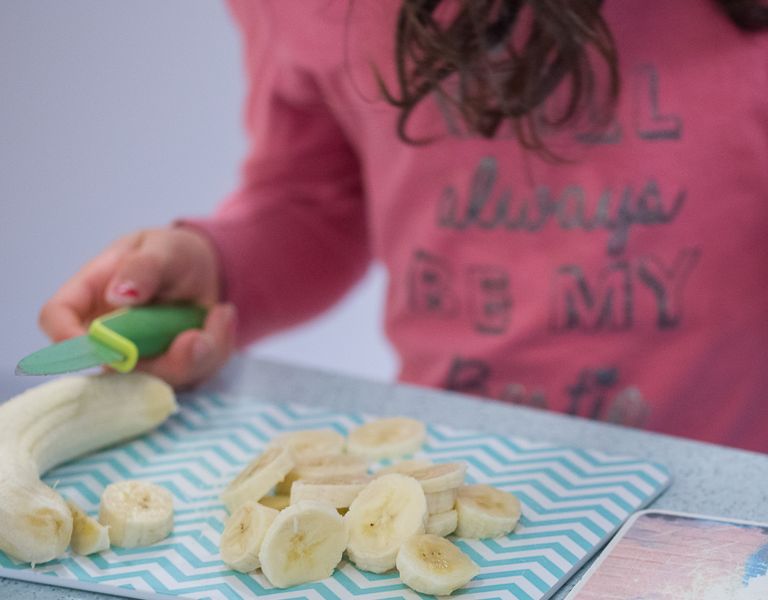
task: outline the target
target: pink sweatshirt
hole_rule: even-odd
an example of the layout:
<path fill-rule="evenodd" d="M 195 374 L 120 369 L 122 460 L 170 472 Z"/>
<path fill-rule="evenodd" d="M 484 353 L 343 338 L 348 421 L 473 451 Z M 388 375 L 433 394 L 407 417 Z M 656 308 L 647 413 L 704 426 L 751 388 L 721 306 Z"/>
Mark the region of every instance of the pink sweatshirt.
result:
<path fill-rule="evenodd" d="M 397 110 L 380 99 L 370 64 L 377 64 L 386 81 L 392 82 L 396 0 L 230 0 L 243 34 L 250 91 L 246 111 L 252 149 L 243 169 L 242 184 L 213 217 L 200 223 L 219 248 L 227 297 L 240 309 L 241 342 L 246 343 L 320 313 L 343 295 L 375 258 L 388 269 L 386 332 L 401 358 L 400 380 L 768 452 L 768 34 L 741 33 L 710 0 L 607 0 L 604 13 L 617 41 L 623 87 L 614 122 L 599 134 L 587 123 L 550 136 L 547 143 L 570 162 L 553 164 L 520 149 L 507 130 L 493 141 L 469 136 L 450 108 L 431 98 L 415 111 L 408 130 L 413 136 L 435 138 L 427 145 L 408 146 L 396 137 Z"/>

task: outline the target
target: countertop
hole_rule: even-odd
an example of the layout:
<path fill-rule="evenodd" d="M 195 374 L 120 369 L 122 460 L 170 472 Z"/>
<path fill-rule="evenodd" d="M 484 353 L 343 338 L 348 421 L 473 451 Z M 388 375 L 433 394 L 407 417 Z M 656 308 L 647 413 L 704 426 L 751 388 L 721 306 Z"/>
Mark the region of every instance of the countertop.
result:
<path fill-rule="evenodd" d="M 204 388 L 224 392 L 255 392 L 275 403 L 288 402 L 319 405 L 342 411 L 365 412 L 382 415 L 409 415 L 430 422 L 491 433 L 512 435 L 525 438 L 631 456 L 661 463 L 671 471 L 673 480 L 669 489 L 650 506 L 656 508 L 757 521 L 768 522 L 768 455 L 754 453 L 639 431 L 453 393 L 410 386 L 379 383 L 287 365 L 241 357 L 234 360 Z M 19 600 L 93 600 L 111 598 L 103 595 L 0 579 L 0 598 Z M 38 379 L 14 378 L 0 378 L 0 398 L 5 399 L 27 387 L 39 383 Z M 579 578 L 580 572 L 552 598 L 563 599 Z"/>

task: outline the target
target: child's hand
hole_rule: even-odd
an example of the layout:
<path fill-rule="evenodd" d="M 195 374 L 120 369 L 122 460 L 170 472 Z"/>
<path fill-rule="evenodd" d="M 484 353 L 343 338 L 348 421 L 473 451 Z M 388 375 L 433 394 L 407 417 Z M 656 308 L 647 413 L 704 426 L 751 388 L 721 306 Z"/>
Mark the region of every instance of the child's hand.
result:
<path fill-rule="evenodd" d="M 210 307 L 203 330 L 188 330 L 179 335 L 165 354 L 156 358 L 140 362 L 139 368 L 161 377 L 176 387 L 190 386 L 213 374 L 227 359 L 235 347 L 235 311 L 232 305 L 216 304 L 220 294 L 218 267 L 214 249 L 204 236 L 192 230 L 180 228 L 138 231 L 115 242 L 62 286 L 44 306 L 39 317 L 40 328 L 53 340 L 57 341 L 84 334 L 93 319 L 118 307 L 165 301 L 191 301 Z"/>

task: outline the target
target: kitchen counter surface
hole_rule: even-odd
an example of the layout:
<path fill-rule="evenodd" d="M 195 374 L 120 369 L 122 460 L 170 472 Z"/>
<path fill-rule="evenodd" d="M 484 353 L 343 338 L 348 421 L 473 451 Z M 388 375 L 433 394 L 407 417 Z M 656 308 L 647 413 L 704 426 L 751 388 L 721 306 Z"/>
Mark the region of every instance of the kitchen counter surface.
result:
<path fill-rule="evenodd" d="M 629 429 L 441 391 L 402 385 L 390 385 L 241 357 L 231 362 L 205 389 L 234 393 L 255 393 L 276 403 L 288 402 L 323 406 L 341 411 L 352 411 L 383 415 L 406 415 L 459 428 L 519 437 L 631 456 L 661 463 L 668 468 L 672 476 L 672 485 L 651 507 L 763 522 L 768 522 L 768 456 Z M 0 578 L 0 598 L 18 600 L 93 600 L 112 598 L 108 596 L 9 580 Z M 24 388 L 39 383 L 37 379 L 15 379 L 10 376 L 0 379 L 0 398 L 6 399 Z M 561 600 L 577 581 L 580 572 L 552 598 Z"/>

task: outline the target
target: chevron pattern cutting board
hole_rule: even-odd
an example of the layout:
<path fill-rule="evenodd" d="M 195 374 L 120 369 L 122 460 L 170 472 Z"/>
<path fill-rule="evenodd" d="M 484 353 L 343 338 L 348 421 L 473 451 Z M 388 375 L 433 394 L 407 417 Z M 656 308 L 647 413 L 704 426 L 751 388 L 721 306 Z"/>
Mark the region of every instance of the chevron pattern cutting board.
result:
<path fill-rule="evenodd" d="M 219 559 L 218 544 L 226 513 L 218 498 L 219 491 L 273 436 L 288 430 L 329 427 L 344 433 L 371 417 L 333 412 L 326 409 L 258 403 L 255 398 L 201 394 L 183 403 L 182 410 L 155 433 L 130 443 L 86 457 L 50 472 L 45 481 L 95 515 L 100 494 L 108 482 L 133 478 L 151 480 L 164 486 L 174 494 L 176 522 L 172 536 L 155 546 L 141 549 L 113 549 L 90 557 L 70 556 L 34 568 L 16 563 L 0 552 L 0 576 L 139 598 L 177 597 L 224 600 L 265 596 L 273 598 L 422 598 L 402 585 L 396 572 L 380 575 L 360 571 L 345 560 L 331 579 L 286 590 L 273 589 L 261 574 L 245 575 L 227 569 Z M 500 539 L 480 541 L 454 540 L 481 568 L 481 574 L 466 587 L 454 593 L 475 598 L 546 599 L 615 532 L 628 516 L 658 496 L 669 483 L 669 476 L 662 466 L 637 460 L 524 440 L 462 431 L 431 424 L 422 454 L 438 462 L 459 460 L 468 463 L 467 479 L 491 484 L 519 495 L 523 505 L 523 517 L 514 534 Z"/>

